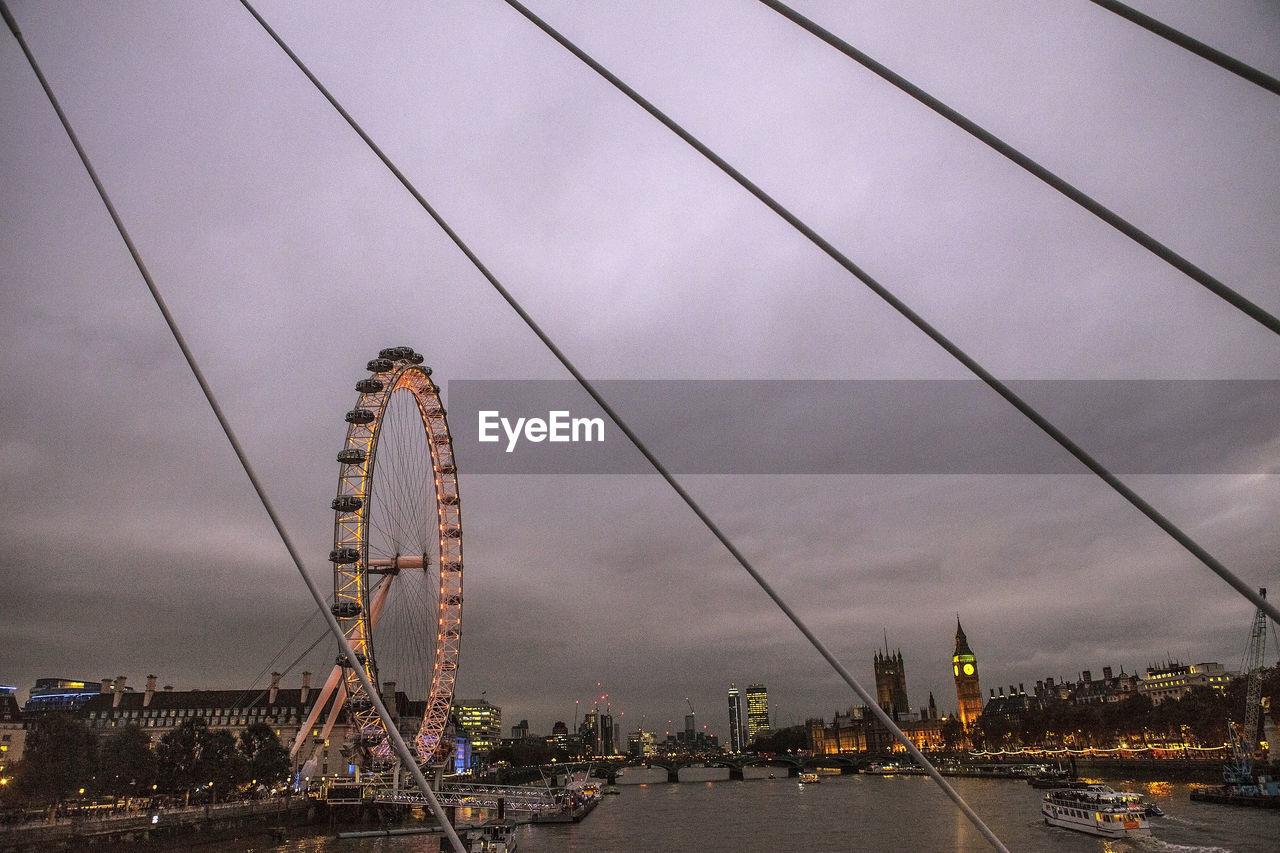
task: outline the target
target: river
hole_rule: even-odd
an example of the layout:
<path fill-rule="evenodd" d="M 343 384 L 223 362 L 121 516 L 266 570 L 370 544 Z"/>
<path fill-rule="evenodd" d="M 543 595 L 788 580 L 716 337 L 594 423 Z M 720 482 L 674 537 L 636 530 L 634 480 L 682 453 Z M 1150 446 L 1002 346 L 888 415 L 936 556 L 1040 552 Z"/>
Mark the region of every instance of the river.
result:
<path fill-rule="evenodd" d="M 752 851 L 862 851 L 928 853 L 932 851 L 985 851 L 991 848 L 944 794 L 927 777 L 824 776 L 820 785 L 802 785 L 794 779 L 722 780 L 723 769 L 684 769 L 681 784 L 619 784 L 620 795 L 603 797 L 601 804 L 578 825 L 523 826 L 519 832 L 519 853 L 651 853 L 742 853 Z M 1190 802 L 1188 784 L 1111 781 L 1113 787 L 1141 792 L 1168 813 L 1154 820 L 1151 838 L 1111 842 L 1043 824 L 1037 812 L 1041 793 L 1018 781 L 956 778 L 951 783 L 1011 851 L 1105 853 L 1133 850 L 1176 853 L 1274 853 L 1280 849 L 1280 811 L 1255 810 Z M 342 841 L 325 834 L 252 848 L 258 853 L 434 853 L 439 840 L 431 835 Z M 702 774 L 717 781 L 695 781 Z"/>

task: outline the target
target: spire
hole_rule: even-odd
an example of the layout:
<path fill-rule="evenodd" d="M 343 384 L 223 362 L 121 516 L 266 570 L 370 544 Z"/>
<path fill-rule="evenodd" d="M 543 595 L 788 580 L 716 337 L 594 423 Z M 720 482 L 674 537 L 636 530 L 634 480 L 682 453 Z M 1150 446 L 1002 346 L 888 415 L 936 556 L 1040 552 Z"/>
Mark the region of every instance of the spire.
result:
<path fill-rule="evenodd" d="M 972 655 L 973 653 L 968 644 L 967 639 L 960 622 L 959 615 L 957 613 L 956 647 L 955 655 L 963 654 Z"/>

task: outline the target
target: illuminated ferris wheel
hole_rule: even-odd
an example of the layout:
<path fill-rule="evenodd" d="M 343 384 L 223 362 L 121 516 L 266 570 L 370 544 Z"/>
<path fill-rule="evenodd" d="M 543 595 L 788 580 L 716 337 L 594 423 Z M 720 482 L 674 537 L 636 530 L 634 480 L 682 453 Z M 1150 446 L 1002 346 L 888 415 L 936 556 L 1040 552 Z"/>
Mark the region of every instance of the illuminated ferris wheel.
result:
<path fill-rule="evenodd" d="M 441 760 L 448 750 L 440 742 L 449 716 L 459 658 L 462 602 L 462 536 L 456 466 L 444 408 L 423 357 L 407 346 L 384 349 L 367 366 L 371 375 L 356 382 L 359 399 L 346 416 L 348 427 L 344 446 L 337 459 L 340 464 L 338 491 L 331 505 L 335 513 L 334 541 L 330 559 L 334 566 L 333 612 L 358 659 L 367 666 L 372 683 L 383 686 L 389 709 L 402 720 L 421 717 L 413 743 L 421 762 Z M 385 726 L 351 664 L 340 655 L 333 680 L 344 697 L 357 743 L 377 761 L 391 756 Z M 409 698 L 400 708 L 391 701 L 398 689 Z"/>

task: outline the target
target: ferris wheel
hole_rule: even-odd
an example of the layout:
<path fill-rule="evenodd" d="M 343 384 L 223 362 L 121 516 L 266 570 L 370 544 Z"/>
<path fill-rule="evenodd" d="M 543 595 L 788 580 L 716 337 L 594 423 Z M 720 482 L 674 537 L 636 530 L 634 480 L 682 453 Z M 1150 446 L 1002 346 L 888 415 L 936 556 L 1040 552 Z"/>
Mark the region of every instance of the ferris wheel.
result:
<path fill-rule="evenodd" d="M 450 711 L 459 658 L 462 602 L 462 537 L 456 467 L 444 408 L 423 357 L 407 346 L 384 349 L 367 366 L 371 374 L 354 385 L 360 397 L 345 418 L 348 425 L 344 447 L 336 458 L 340 465 L 337 495 L 332 502 L 335 517 L 333 549 L 328 557 L 334 566 L 333 612 L 359 661 L 367 667 L 372 683 L 382 686 L 387 705 L 402 724 L 419 719 L 412 742 L 421 762 L 442 761 L 448 746 L 441 742 Z M 346 706 L 356 743 L 376 762 L 390 757 L 386 727 L 351 664 L 341 654 L 323 691 L 337 693 L 325 738 L 339 707 Z M 295 752 L 315 720 L 310 719 L 299 734 Z M 398 707 L 394 701 L 397 690 L 408 696 Z M 328 697 L 319 697 L 314 714 Z"/>

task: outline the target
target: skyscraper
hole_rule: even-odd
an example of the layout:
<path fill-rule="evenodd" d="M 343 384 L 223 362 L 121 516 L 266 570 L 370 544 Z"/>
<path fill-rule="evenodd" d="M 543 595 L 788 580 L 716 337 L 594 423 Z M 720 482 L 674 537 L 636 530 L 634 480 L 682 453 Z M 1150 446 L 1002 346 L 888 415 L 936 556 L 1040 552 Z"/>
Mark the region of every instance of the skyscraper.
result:
<path fill-rule="evenodd" d="M 728 692 L 729 716 L 729 748 L 732 753 L 741 753 L 743 749 L 743 727 L 741 701 L 739 691 L 732 682 Z"/>
<path fill-rule="evenodd" d="M 975 656 L 970 648 L 957 615 L 957 627 L 955 651 L 953 657 L 953 672 L 956 688 L 957 700 L 960 719 L 966 729 L 972 726 L 982 712 L 982 698 Z"/>
<path fill-rule="evenodd" d="M 750 746 L 758 736 L 769 733 L 770 729 L 767 691 L 764 685 L 757 683 L 752 683 L 746 690 L 747 718 L 746 746 Z"/>

